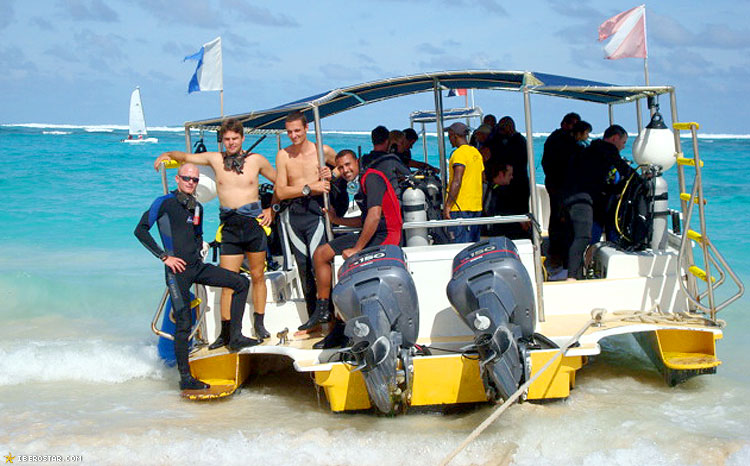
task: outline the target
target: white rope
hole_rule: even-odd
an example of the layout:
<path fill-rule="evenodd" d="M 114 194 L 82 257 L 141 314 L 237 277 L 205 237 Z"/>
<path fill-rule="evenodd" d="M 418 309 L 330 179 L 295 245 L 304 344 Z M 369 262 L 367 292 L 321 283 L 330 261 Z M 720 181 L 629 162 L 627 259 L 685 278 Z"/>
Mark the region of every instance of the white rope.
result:
<path fill-rule="evenodd" d="M 445 466 L 451 462 L 456 456 L 488 427 L 512 404 L 522 395 L 535 380 L 539 377 L 561 356 L 567 351 L 569 347 L 576 343 L 589 327 L 593 325 L 601 322 L 604 312 L 602 309 L 594 309 L 591 313 L 592 317 L 566 344 L 562 346 L 548 362 L 532 377 L 525 383 L 501 405 L 494 411 L 455 449 L 447 456 L 443 460 L 440 465 Z"/>

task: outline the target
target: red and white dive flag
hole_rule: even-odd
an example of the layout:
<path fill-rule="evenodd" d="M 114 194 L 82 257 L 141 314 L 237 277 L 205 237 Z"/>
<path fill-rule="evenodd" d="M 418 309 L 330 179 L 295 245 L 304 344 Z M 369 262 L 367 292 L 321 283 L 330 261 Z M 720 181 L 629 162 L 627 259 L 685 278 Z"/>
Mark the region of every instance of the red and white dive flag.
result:
<path fill-rule="evenodd" d="M 467 94 L 467 89 L 455 89 L 451 88 L 448 93 L 448 97 L 459 96 L 466 96 Z"/>
<path fill-rule="evenodd" d="M 605 58 L 614 60 L 628 57 L 643 58 L 647 57 L 646 25 L 645 12 L 645 4 L 633 8 L 617 15 L 609 19 L 600 25 L 598 32 L 600 41 L 604 40 L 611 37 L 611 40 L 604 46 Z"/>

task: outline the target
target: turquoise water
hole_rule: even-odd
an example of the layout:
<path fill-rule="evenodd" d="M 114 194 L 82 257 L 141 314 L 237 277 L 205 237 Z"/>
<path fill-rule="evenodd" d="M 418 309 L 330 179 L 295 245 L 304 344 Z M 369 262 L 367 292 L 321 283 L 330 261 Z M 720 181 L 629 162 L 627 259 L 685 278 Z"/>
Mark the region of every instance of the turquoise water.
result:
<path fill-rule="evenodd" d="M 178 131 L 157 131 L 158 144 L 128 145 L 119 143 L 126 131 L 108 128 L 0 126 L 0 192 L 4 198 L 0 214 L 0 300 L 4 325 L 0 329 L 0 450 L 23 454 L 83 454 L 84 462 L 96 464 L 144 463 L 148 464 L 261 462 L 271 464 L 406 464 L 418 454 L 425 464 L 435 464 L 490 413 L 487 407 L 452 415 L 416 414 L 395 419 L 366 415 L 336 416 L 318 404 L 310 380 L 283 374 L 259 381 L 224 403 L 200 404 L 181 402 L 176 391 L 176 371 L 161 366 L 148 324 L 164 286 L 161 268 L 131 234 L 141 214 L 163 189 L 151 163 L 162 150 L 184 149 L 184 136 Z M 677 388 L 666 388 L 630 338 L 608 341 L 608 348 L 630 350 L 602 356 L 578 374 L 578 386 L 566 401 L 515 406 L 457 460 L 455 464 L 493 464 L 504 459 L 519 464 L 747 464 L 750 460 L 750 383 L 749 342 L 744 333 L 750 326 L 747 297 L 721 312 L 728 325 L 718 350 L 724 363 L 716 376 L 696 378 Z M 750 139 L 716 138 L 701 139 L 710 237 L 746 283 L 750 277 L 750 220 L 747 214 L 750 203 Z M 324 134 L 325 142 L 335 149 L 369 150 L 369 134 Z M 273 161 L 277 141 L 270 137 L 255 149 Z M 207 232 L 216 227 L 217 201 L 207 204 Z M 666 174 L 670 187 L 676 187 L 676 169 Z M 421 141 L 414 147 L 415 158 L 421 158 Z M 434 137 L 429 160 L 436 164 Z M 543 136 L 534 143 L 541 150 Z"/>

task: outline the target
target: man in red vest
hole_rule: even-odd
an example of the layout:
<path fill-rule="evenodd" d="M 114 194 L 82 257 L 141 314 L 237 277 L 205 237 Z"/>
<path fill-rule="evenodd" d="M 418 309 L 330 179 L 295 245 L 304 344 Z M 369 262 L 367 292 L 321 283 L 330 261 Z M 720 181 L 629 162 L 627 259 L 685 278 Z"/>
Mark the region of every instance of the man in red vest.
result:
<path fill-rule="evenodd" d="M 339 218 L 332 209 L 328 214 L 332 223 L 361 229 L 361 233 L 351 233 L 337 237 L 328 243 L 318 247 L 313 254 L 314 269 L 316 273 L 317 297 L 316 310 L 310 320 L 316 325 L 330 321 L 333 317 L 329 306 L 332 276 L 332 261 L 336 255 L 341 255 L 345 259 L 368 247 L 386 244 L 399 245 L 401 241 L 402 221 L 400 204 L 393 187 L 383 173 L 373 168 L 368 168 L 360 178 L 360 191 L 354 196 L 361 212 L 361 217 Z M 336 167 L 340 175 L 348 181 L 354 181 L 359 175 L 359 163 L 354 152 L 350 150 L 342 150 L 336 156 Z"/>

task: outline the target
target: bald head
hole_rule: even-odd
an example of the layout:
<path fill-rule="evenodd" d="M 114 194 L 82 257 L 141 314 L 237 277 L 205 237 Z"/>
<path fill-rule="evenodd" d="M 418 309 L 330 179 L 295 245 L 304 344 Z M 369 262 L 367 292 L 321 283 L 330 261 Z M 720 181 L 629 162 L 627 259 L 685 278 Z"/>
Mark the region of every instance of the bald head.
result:
<path fill-rule="evenodd" d="M 191 163 L 187 163 L 180 166 L 178 170 L 178 173 L 175 178 L 177 183 L 178 191 L 188 194 L 193 194 L 198 184 L 200 173 L 197 166 Z"/>

